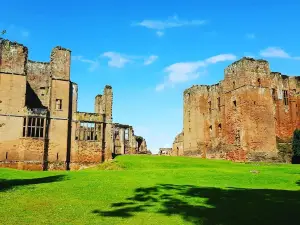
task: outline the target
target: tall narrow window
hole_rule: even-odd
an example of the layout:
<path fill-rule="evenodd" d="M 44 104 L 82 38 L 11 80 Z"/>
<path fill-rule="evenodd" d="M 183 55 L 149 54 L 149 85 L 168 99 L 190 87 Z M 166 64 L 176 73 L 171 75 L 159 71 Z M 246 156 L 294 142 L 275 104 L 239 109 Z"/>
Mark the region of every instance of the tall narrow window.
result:
<path fill-rule="evenodd" d="M 235 89 L 235 85 L 236 85 L 234 80 L 233 83 L 233 89 Z"/>
<path fill-rule="evenodd" d="M 56 99 L 56 110 L 62 110 L 62 99 Z"/>
<path fill-rule="evenodd" d="M 6 159 L 7 161 L 8 157 L 8 152 L 6 152 L 5 160 Z"/>
<path fill-rule="evenodd" d="M 211 101 L 208 102 L 209 106 L 209 112 L 210 114 L 212 110 L 211 106 L 212 108 Z"/>
<path fill-rule="evenodd" d="M 276 89 L 274 88 L 272 88 L 272 97 L 273 101 L 276 101 Z"/>
<path fill-rule="evenodd" d="M 283 90 L 283 93 L 284 105 L 288 105 L 288 91 L 287 90 Z"/>
<path fill-rule="evenodd" d="M 218 97 L 217 101 L 218 99 L 218 110 L 221 111 L 221 104 L 220 97 Z"/>

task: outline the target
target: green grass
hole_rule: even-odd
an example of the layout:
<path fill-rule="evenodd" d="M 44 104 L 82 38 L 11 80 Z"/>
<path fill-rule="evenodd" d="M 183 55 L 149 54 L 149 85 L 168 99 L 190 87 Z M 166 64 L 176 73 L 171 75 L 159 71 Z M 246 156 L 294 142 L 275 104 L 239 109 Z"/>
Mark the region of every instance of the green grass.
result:
<path fill-rule="evenodd" d="M 6 225 L 33 224 L 102 224 L 131 224 L 148 224 L 152 225 L 179 224 L 230 225 L 250 225 L 254 224 L 277 225 L 300 225 L 300 166 L 294 165 L 240 164 L 227 161 L 205 160 L 196 158 L 157 156 L 119 156 L 114 161 L 81 171 L 43 172 L 21 171 L 9 169 L 0 169 L 0 224 Z M 253 173 L 249 171 L 259 171 L 259 173 Z"/>

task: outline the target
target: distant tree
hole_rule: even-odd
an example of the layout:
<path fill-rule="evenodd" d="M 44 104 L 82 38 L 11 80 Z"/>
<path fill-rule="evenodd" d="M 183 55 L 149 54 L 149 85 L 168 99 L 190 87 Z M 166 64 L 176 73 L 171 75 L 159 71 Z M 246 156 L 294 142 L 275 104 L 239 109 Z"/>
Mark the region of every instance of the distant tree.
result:
<path fill-rule="evenodd" d="M 292 144 L 293 156 L 293 163 L 298 164 L 300 164 L 300 129 L 296 129 L 294 132 Z"/>

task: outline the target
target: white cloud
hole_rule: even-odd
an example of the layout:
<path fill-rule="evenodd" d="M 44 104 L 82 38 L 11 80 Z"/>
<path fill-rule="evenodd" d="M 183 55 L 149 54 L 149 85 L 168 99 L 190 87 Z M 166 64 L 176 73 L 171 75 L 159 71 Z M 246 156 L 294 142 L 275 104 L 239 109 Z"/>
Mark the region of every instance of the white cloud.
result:
<path fill-rule="evenodd" d="M 290 58 L 289 54 L 287 53 L 282 49 L 278 47 L 269 47 L 265 49 L 261 51 L 260 50 L 260 55 L 264 57 L 268 57 L 285 58 Z"/>
<path fill-rule="evenodd" d="M 149 56 L 144 62 L 144 65 L 150 65 L 151 64 L 158 59 L 158 56 L 154 55 Z"/>
<path fill-rule="evenodd" d="M 248 33 L 247 35 L 246 33 L 246 38 L 251 39 L 255 39 L 256 37 L 257 36 L 253 33 Z"/>
<path fill-rule="evenodd" d="M 181 83 L 196 79 L 201 75 L 205 74 L 206 72 L 205 68 L 211 64 L 215 64 L 219 62 L 236 60 L 236 56 L 232 54 L 221 54 L 206 59 L 201 61 L 191 62 L 181 62 L 173 64 L 169 66 L 164 69 L 164 72 L 168 74 L 164 82 L 156 86 L 156 91 L 160 91 L 164 90 L 167 86 L 173 86 L 178 83 Z"/>
<path fill-rule="evenodd" d="M 99 66 L 99 62 L 98 60 L 94 60 L 86 59 L 82 56 L 72 56 L 72 60 L 74 60 L 89 64 L 90 65 L 88 70 L 91 72 L 95 71 Z"/>
<path fill-rule="evenodd" d="M 164 36 L 164 32 L 162 31 L 157 31 L 156 34 L 159 38 L 160 37 Z"/>
<path fill-rule="evenodd" d="M 109 58 L 108 65 L 111 67 L 121 68 L 125 66 L 128 63 L 132 61 L 126 56 L 116 52 L 106 52 L 101 55 L 108 58 Z"/>
<path fill-rule="evenodd" d="M 208 22 L 205 20 L 181 20 L 176 16 L 172 16 L 174 17 L 171 17 L 166 20 L 144 20 L 140 22 L 136 23 L 133 23 L 134 26 L 141 26 L 150 29 L 156 30 L 156 34 L 160 37 L 164 35 L 164 30 L 172 28 L 175 28 L 187 26 L 199 26 L 204 25 Z"/>
<path fill-rule="evenodd" d="M 300 58 L 300 57 L 294 57 L 289 54 L 283 49 L 279 47 L 269 47 L 265 49 L 260 51 L 260 55 L 263 57 L 272 58 L 281 58 L 292 59 L 299 60 Z"/>

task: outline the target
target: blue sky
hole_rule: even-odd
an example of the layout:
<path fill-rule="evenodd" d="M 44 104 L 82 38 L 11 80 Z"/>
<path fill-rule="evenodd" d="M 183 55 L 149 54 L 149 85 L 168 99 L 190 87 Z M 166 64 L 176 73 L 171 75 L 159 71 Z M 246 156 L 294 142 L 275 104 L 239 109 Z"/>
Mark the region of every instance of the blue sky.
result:
<path fill-rule="evenodd" d="M 135 127 L 135 133 L 145 137 L 152 152 L 157 152 L 158 148 L 171 146 L 174 138 L 182 129 L 183 121 L 183 90 L 194 84 L 213 84 L 224 78 L 223 69 L 235 60 L 245 56 L 267 59 L 270 63 L 272 70 L 291 75 L 300 75 L 300 0 L 270 1 L 232 1 L 167 0 L 161 1 L 114 0 L 56 1 L 23 1 L 9 0 L 1 3 L 0 28 L 7 30 L 6 38 L 22 43 L 29 48 L 29 58 L 38 61 L 49 61 L 51 48 L 59 45 L 72 50 L 71 79 L 79 85 L 79 111 L 93 112 L 94 96 L 101 93 L 106 84 L 112 85 L 114 93 L 113 118 L 115 122 L 130 124 Z"/>

